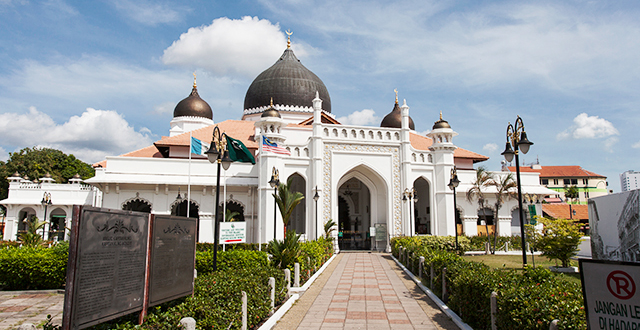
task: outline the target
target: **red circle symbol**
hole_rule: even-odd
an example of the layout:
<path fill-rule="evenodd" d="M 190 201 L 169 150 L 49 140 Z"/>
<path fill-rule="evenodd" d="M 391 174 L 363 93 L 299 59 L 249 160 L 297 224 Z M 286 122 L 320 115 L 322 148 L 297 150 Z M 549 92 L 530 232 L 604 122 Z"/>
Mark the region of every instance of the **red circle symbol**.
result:
<path fill-rule="evenodd" d="M 609 274 L 606 281 L 608 289 L 612 295 L 619 299 L 625 300 L 631 298 L 635 295 L 636 289 L 635 283 L 630 275 L 623 271 L 617 270 Z"/>

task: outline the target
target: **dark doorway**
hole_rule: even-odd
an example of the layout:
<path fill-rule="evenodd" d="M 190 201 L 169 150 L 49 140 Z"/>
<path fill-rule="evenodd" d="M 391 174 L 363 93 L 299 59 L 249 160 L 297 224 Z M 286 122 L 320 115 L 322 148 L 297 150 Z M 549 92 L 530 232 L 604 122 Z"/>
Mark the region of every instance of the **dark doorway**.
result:
<path fill-rule="evenodd" d="M 171 212 L 172 215 L 186 217 L 187 215 L 187 200 L 184 200 L 181 202 L 173 205 Z M 198 205 L 193 202 L 190 203 L 189 212 L 189 218 L 195 218 L 199 219 L 199 209 Z"/>
<path fill-rule="evenodd" d="M 151 205 L 145 201 L 138 199 L 134 199 L 124 204 L 122 208 L 124 210 L 143 212 L 147 213 L 151 213 Z"/>

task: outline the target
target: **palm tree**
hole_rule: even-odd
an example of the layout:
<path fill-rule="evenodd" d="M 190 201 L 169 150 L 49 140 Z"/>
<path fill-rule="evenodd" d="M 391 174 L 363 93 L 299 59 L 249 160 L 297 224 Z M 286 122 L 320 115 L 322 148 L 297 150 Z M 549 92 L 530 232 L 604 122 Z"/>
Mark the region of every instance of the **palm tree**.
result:
<path fill-rule="evenodd" d="M 225 220 L 225 222 L 230 222 L 238 220 L 235 218 L 240 215 L 240 213 L 236 211 L 233 211 L 229 209 L 226 209 Z"/>
<path fill-rule="evenodd" d="M 484 191 L 492 184 L 493 180 L 491 173 L 487 171 L 485 167 L 480 167 L 476 169 L 476 178 L 472 183 L 472 187 L 467 191 L 466 195 L 466 199 L 470 202 L 477 200 L 479 207 L 482 212 L 483 221 L 485 222 L 485 227 L 487 234 L 489 244 L 491 245 L 491 241 L 489 235 L 488 226 L 484 212 L 486 199 Z"/>
<path fill-rule="evenodd" d="M 303 193 L 291 191 L 292 178 L 289 178 L 286 184 L 281 183 L 278 187 L 278 193 L 273 195 L 275 199 L 283 219 L 285 236 L 286 236 L 287 232 L 286 228 L 289 222 L 291 216 L 296 206 L 304 199 Z"/>
<path fill-rule="evenodd" d="M 492 179 L 491 185 L 495 187 L 496 189 L 495 195 L 496 199 L 495 206 L 495 220 L 499 219 L 498 213 L 504 202 L 505 198 L 508 199 L 514 198 L 514 194 L 512 190 L 517 188 L 517 184 L 514 178 L 513 173 L 509 173 L 505 176 L 500 177 Z M 494 248 L 491 254 L 495 254 L 495 250 L 497 246 L 497 235 L 498 237 L 497 230 L 494 234 Z"/>

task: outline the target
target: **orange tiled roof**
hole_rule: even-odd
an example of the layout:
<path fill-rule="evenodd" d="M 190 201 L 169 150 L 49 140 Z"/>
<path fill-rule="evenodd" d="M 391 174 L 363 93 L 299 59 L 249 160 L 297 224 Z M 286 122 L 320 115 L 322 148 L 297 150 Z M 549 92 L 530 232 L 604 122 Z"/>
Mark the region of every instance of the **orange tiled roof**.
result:
<path fill-rule="evenodd" d="M 540 173 L 540 178 L 553 178 L 576 177 L 582 178 L 589 177 L 606 178 L 605 176 L 597 174 L 593 172 L 585 170 L 579 166 L 541 166 L 541 169 L 533 169 L 529 166 L 521 166 L 520 169 L 521 172 L 536 172 Z M 515 166 L 510 166 L 509 169 L 513 172 L 517 171 L 516 170 Z"/>
<path fill-rule="evenodd" d="M 211 142 L 213 131 L 215 126 L 218 126 L 221 132 L 226 134 L 235 139 L 242 141 L 248 149 L 258 149 L 258 143 L 253 140 L 254 132 L 254 121 L 231 120 L 227 120 L 217 124 L 198 129 L 191 132 L 192 136 L 204 142 L 209 143 Z M 189 146 L 189 133 L 184 133 L 171 137 L 164 137 L 153 144 L 157 147 L 182 146 Z"/>
<path fill-rule="evenodd" d="M 125 154 L 121 155 L 121 157 L 140 157 L 159 158 L 163 158 L 159 151 L 155 145 L 151 145 Z M 107 162 L 106 160 L 105 160 L 92 164 L 93 168 L 100 167 L 105 167 Z"/>
<path fill-rule="evenodd" d="M 412 147 L 418 150 L 423 150 L 427 151 L 433 143 L 431 138 L 414 133 L 410 133 L 410 140 Z M 489 157 L 481 155 L 471 151 L 461 148 L 457 148 L 454 152 L 454 158 L 462 158 L 473 159 L 474 163 L 488 160 Z"/>
<path fill-rule="evenodd" d="M 565 203 L 556 203 L 552 204 L 542 204 L 542 208 L 543 214 L 549 217 L 556 219 L 588 219 L 588 205 L 578 204 L 574 204 L 570 205 Z M 575 214 L 572 218 L 570 215 L 570 210 L 575 210 Z"/>

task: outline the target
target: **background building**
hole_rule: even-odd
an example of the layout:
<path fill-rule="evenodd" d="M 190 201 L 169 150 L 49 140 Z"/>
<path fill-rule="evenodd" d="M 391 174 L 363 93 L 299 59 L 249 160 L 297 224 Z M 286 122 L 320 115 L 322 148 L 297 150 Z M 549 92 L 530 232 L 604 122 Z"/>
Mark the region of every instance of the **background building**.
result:
<path fill-rule="evenodd" d="M 629 170 L 620 174 L 621 186 L 621 191 L 628 191 L 638 189 L 640 189 L 640 172 L 636 171 Z"/>
<path fill-rule="evenodd" d="M 584 169 L 579 166 L 542 166 L 538 164 L 520 167 L 521 172 L 539 172 L 540 184 L 552 190 L 556 191 L 560 198 L 568 202 L 576 202 L 582 204 L 586 204 L 588 199 L 595 197 L 606 195 L 609 193 L 606 177 Z M 566 200 L 565 193 L 565 189 L 571 186 L 575 186 L 578 191 L 578 201 Z M 509 170 L 515 172 L 515 166 L 510 166 Z"/>

